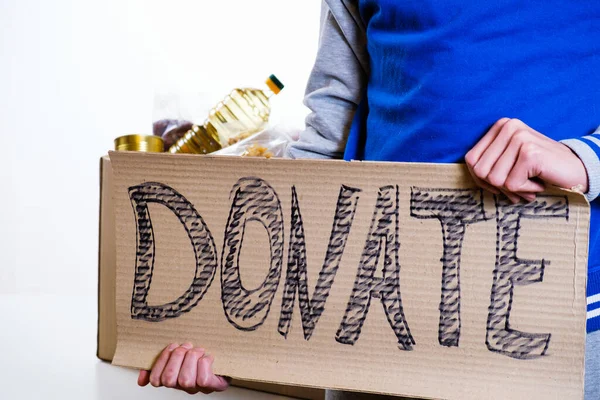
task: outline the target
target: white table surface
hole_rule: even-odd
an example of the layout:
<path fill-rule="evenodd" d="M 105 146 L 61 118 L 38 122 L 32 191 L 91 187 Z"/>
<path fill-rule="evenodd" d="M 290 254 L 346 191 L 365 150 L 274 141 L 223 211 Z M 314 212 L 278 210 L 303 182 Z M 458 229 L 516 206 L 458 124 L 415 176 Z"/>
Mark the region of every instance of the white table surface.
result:
<path fill-rule="evenodd" d="M 191 399 L 191 395 L 171 389 L 148 387 L 142 388 L 137 386 L 137 371 L 111 365 L 96 359 L 96 326 L 97 314 L 95 292 L 88 296 L 23 294 L 0 294 L 0 399 L 135 399 L 154 400 Z M 231 388 L 225 392 L 211 394 L 210 399 L 262 399 L 273 400 L 290 398 L 237 388 Z"/>

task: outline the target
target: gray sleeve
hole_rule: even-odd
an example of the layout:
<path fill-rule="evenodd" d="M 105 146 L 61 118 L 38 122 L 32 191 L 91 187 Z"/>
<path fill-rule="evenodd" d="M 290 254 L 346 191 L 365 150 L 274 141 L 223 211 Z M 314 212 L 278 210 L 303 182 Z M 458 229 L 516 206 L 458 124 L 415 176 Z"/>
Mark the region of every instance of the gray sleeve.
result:
<path fill-rule="evenodd" d="M 593 134 L 579 138 L 569 139 L 560 142 L 564 144 L 570 148 L 581 160 L 585 166 L 588 177 L 588 192 L 585 194 L 589 202 L 594 201 L 600 194 L 600 159 L 599 155 L 590 144 L 593 143 L 598 148 L 600 148 L 600 127 Z"/>
<path fill-rule="evenodd" d="M 357 16 L 352 14 L 354 8 L 336 6 L 335 14 L 324 0 L 322 8 L 320 41 L 316 61 L 308 81 L 304 103 L 311 111 L 306 120 L 306 128 L 300 135 L 299 140 L 288 147 L 287 156 L 293 158 L 342 158 L 348 134 L 355 111 L 362 97 L 367 78 L 365 62 L 366 47 L 363 51 L 364 42 L 360 41 L 360 30 L 357 26 Z"/>

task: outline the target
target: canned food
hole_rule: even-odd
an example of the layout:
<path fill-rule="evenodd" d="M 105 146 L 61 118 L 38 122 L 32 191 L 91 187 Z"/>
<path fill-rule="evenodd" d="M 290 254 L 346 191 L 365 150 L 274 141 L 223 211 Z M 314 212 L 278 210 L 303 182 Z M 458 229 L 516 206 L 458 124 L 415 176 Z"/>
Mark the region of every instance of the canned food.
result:
<path fill-rule="evenodd" d="M 164 152 L 164 142 L 162 138 L 157 136 L 149 135 L 131 134 L 133 135 L 128 135 L 119 137 L 114 140 L 115 150 L 120 151 L 130 151 L 153 152 Z"/>

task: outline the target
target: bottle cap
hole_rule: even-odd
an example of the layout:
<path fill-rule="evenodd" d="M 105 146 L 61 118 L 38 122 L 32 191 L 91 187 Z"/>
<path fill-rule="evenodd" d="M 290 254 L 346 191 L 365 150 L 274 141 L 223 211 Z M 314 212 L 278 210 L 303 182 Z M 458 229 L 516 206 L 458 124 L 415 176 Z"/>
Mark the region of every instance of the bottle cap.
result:
<path fill-rule="evenodd" d="M 162 138 L 158 136 L 133 134 L 119 137 L 114 140 L 115 150 L 120 151 L 131 151 L 154 152 L 164 152 L 164 143 Z"/>
<path fill-rule="evenodd" d="M 274 75 L 270 75 L 268 79 L 267 78 L 266 83 L 269 88 L 274 94 L 278 94 L 284 87 L 284 86 L 278 78 Z"/>

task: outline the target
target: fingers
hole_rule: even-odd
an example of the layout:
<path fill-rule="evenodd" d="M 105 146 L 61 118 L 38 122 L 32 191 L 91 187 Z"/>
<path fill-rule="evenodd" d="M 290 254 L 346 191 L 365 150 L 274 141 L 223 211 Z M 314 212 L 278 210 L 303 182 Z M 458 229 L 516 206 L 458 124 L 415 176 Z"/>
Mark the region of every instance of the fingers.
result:
<path fill-rule="evenodd" d="M 494 194 L 498 194 L 501 192 L 492 185 L 485 181 L 484 177 L 487 177 L 487 172 L 485 175 L 475 171 L 475 166 L 478 164 L 487 148 L 492 144 L 504 126 L 510 119 L 508 118 L 502 118 L 495 123 L 484 136 L 465 156 L 465 161 L 471 175 L 477 185 Z"/>
<path fill-rule="evenodd" d="M 521 192 L 517 193 L 517 195 L 525 200 L 525 201 L 530 202 L 534 201 L 536 198 L 536 194 L 532 193 Z"/>
<path fill-rule="evenodd" d="M 193 348 L 187 352 L 183 361 L 179 375 L 178 380 L 178 384 L 181 388 L 189 393 L 194 391 L 198 392 L 196 383 L 198 368 L 198 360 L 203 357 L 205 353 L 204 349 L 198 348 Z"/>
<path fill-rule="evenodd" d="M 138 383 L 138 385 L 143 387 L 149 384 L 150 371 L 146 370 L 140 370 L 137 383 Z"/>
<path fill-rule="evenodd" d="M 544 190 L 544 185 L 531 179 L 540 175 L 538 169 L 537 171 L 536 152 L 537 151 L 528 149 L 533 146 L 523 145 L 515 163 L 507 177 L 504 184 L 505 187 L 512 192 L 519 192 L 536 193 Z"/>
<path fill-rule="evenodd" d="M 149 380 L 153 387 L 161 387 L 161 376 L 166 365 L 170 357 L 172 351 L 173 351 L 180 345 L 176 343 L 172 343 L 163 350 L 156 361 L 154 365 L 150 374 Z"/>
<path fill-rule="evenodd" d="M 219 376 L 215 375 L 212 370 L 212 365 L 215 359 L 211 356 L 206 356 L 198 360 L 197 373 L 197 382 L 196 382 L 199 387 L 204 388 L 203 393 L 209 393 L 213 391 L 221 392 L 225 390 L 229 387 L 229 383 L 226 378 Z"/>
<path fill-rule="evenodd" d="M 193 345 L 190 343 L 184 343 L 184 344 L 174 349 L 171 353 L 168 361 L 161 375 L 161 383 L 165 386 L 171 388 L 177 387 L 178 379 L 181 368 L 185 357 L 188 350 L 192 349 Z"/>
<path fill-rule="evenodd" d="M 496 122 L 486 134 L 466 156 L 465 160 L 471 174 L 477 185 L 495 194 L 502 192 L 512 203 L 518 203 L 522 199 L 533 201 L 538 193 L 545 189 L 544 185 L 531 179 L 540 175 L 539 168 L 532 157 L 536 149 L 548 146 L 548 139 L 532 129 L 517 119 L 508 119 L 504 118 Z"/>
<path fill-rule="evenodd" d="M 521 201 L 521 197 L 518 195 L 517 195 L 505 190 L 500 191 L 514 204 L 518 203 Z"/>
<path fill-rule="evenodd" d="M 485 179 L 493 186 L 501 188 L 505 187 L 505 182 L 517 159 L 522 145 L 522 136 L 514 135 L 504 149 L 502 153 L 494 154 L 496 158 L 493 164 L 488 160 L 485 160 L 485 155 L 476 166 L 484 165 L 482 170 L 486 177 Z M 487 168 L 489 164 L 489 169 Z"/>
<path fill-rule="evenodd" d="M 526 140 L 527 134 L 520 134 L 518 131 L 511 139 L 508 145 L 496 162 L 487 177 L 487 181 L 496 187 L 505 188 L 503 191 L 512 202 L 518 202 L 518 196 L 528 201 L 535 201 L 535 194 L 545 190 L 545 185 L 530 179 L 536 176 L 530 168 L 521 166 L 515 170 L 519 158 L 523 159 L 526 152 L 522 152 L 523 146 L 531 147 Z M 514 194 L 513 196 L 508 195 L 507 193 Z"/>
<path fill-rule="evenodd" d="M 494 140 L 500 131 L 503 127 L 510 119 L 508 118 L 502 118 L 495 123 L 488 131 L 480 141 L 469 151 L 465 157 L 467 164 L 473 166 L 478 162 L 484 152 Z"/>
<path fill-rule="evenodd" d="M 474 172 L 480 177 L 488 177 L 497 162 L 507 149 L 511 143 L 518 145 L 519 142 L 524 139 L 523 136 L 527 136 L 528 132 L 524 130 L 521 130 L 524 124 L 518 120 L 512 119 L 504 123 L 504 124 L 493 140 L 485 150 L 484 150 L 479 159 L 473 167 Z M 496 186 L 493 182 L 492 185 Z"/>
<path fill-rule="evenodd" d="M 226 377 L 216 376 L 213 372 L 212 367 L 214 360 L 213 356 L 208 356 L 203 348 L 194 348 L 191 343 L 185 343 L 180 346 L 175 342 L 165 348 L 161 353 L 155 363 L 151 371 L 142 370 L 139 374 L 138 379 L 138 384 L 145 387 L 149 382 L 156 387 L 163 386 L 183 390 L 190 394 L 195 394 L 199 392 L 209 394 L 215 391 L 225 391 L 229 386 L 229 381 Z"/>
<path fill-rule="evenodd" d="M 471 175 L 473 179 L 477 185 L 478 186 L 494 194 L 498 194 L 501 192 L 500 191 L 491 185 L 484 181 L 478 178 L 469 165 L 467 163 L 467 166 Z"/>

